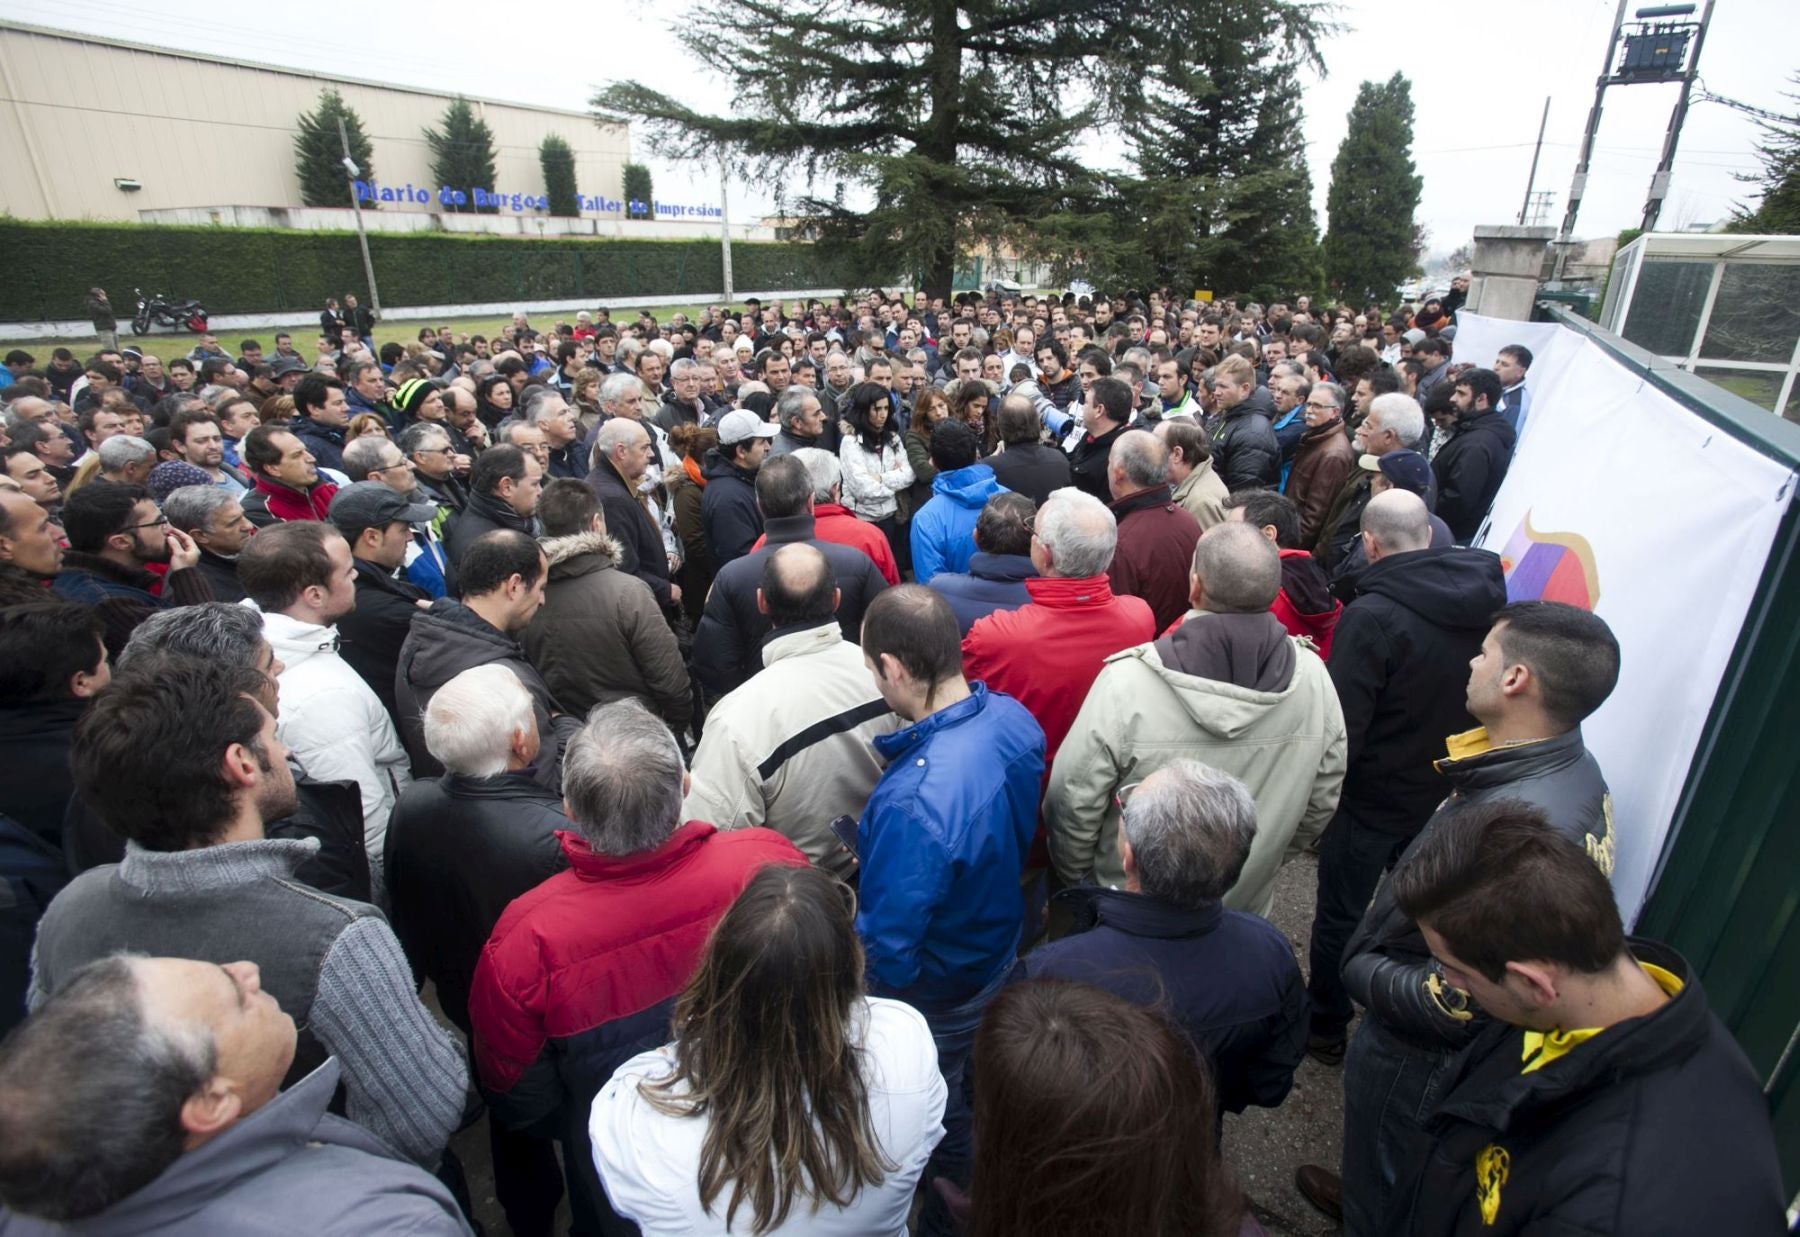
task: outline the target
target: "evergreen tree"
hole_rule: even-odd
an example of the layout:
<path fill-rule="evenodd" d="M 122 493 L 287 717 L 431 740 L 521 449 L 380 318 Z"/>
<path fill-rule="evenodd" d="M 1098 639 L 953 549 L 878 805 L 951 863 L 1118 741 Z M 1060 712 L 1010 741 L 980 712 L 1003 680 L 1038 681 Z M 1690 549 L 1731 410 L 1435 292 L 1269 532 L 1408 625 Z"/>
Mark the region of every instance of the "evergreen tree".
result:
<path fill-rule="evenodd" d="M 626 163 L 623 169 L 623 191 L 628 218 L 654 218 L 654 196 L 652 176 L 648 166 L 636 163 Z M 640 208 L 634 213 L 630 204 L 635 202 L 641 204 Z"/>
<path fill-rule="evenodd" d="M 1324 285 L 1323 259 L 1312 202 L 1312 180 L 1307 162 L 1297 76 L 1290 74 L 1264 97 L 1251 143 L 1256 155 L 1248 171 L 1225 186 L 1222 232 L 1212 254 L 1211 285 L 1228 294 L 1239 293 L 1264 302 L 1320 292 Z"/>
<path fill-rule="evenodd" d="M 294 146 L 303 203 L 308 206 L 342 207 L 347 203 L 349 190 L 347 173 L 341 162 L 344 152 L 338 129 L 338 118 L 343 119 L 352 159 L 358 164 L 362 181 L 373 181 L 372 147 L 358 114 L 344 102 L 337 90 L 328 87 L 322 90 L 317 109 L 297 116 Z M 364 203 L 365 209 L 378 209 L 379 202 L 371 200 Z"/>
<path fill-rule="evenodd" d="M 1285 200 L 1296 184 L 1296 172 L 1286 159 L 1299 134 L 1283 132 L 1282 125 L 1300 126 L 1298 73 L 1303 66 L 1321 68 L 1315 42 L 1330 29 L 1310 6 L 1276 2 L 1265 7 L 1197 6 L 1191 41 L 1169 42 L 1153 72 L 1143 111 L 1131 128 L 1141 180 L 1133 192 L 1148 199 L 1144 219 L 1156 283 L 1239 292 L 1276 281 L 1261 270 L 1272 242 L 1275 216 L 1292 217 Z"/>
<path fill-rule="evenodd" d="M 1417 271 L 1415 214 L 1422 188 L 1411 154 L 1414 110 L 1408 80 L 1398 72 L 1385 83 L 1363 82 L 1350 115 L 1347 133 L 1332 164 L 1332 179 L 1327 198 L 1328 230 L 1323 246 L 1327 279 L 1333 290 L 1354 303 L 1392 301 L 1396 288 Z"/>
<path fill-rule="evenodd" d="M 1763 166 L 1758 172 L 1739 174 L 1738 180 L 1757 186 L 1759 201 L 1754 211 L 1739 209 L 1727 230 L 1735 232 L 1782 235 L 1800 234 L 1800 113 L 1794 113 L 1777 122 L 1758 120 L 1764 139 L 1755 146 Z M 1787 92 L 1785 98 L 1800 102 L 1800 93 Z M 1800 86 L 1800 72 L 1792 80 Z"/>
<path fill-rule="evenodd" d="M 731 115 L 708 114 L 633 81 L 601 90 L 594 107 L 640 120 L 658 152 L 680 158 L 728 156 L 782 190 L 782 210 L 806 222 L 844 254 L 852 278 L 865 284 L 919 273 L 928 294 L 949 296 L 958 255 L 1003 240 L 1029 252 L 1088 243 L 1110 245 L 1103 227 L 1119 202 L 1107 180 L 1084 167 L 1073 147 L 1087 130 L 1140 117 L 1151 78 L 1146 65 L 1172 63 L 1221 17 L 1265 7 L 1254 0 L 983 0 L 798 0 L 781 6 L 754 5 L 752 21 L 732 6 L 709 6 L 683 15 L 682 36 L 697 58 L 728 78 Z M 841 181 L 869 189 L 874 205 L 855 210 L 812 188 Z"/>
<path fill-rule="evenodd" d="M 459 96 L 447 107 L 438 130 L 427 129 L 423 132 L 432 153 L 432 174 L 438 184 L 452 187 L 468 195 L 468 201 L 461 206 L 447 205 L 445 209 L 469 212 L 495 213 L 498 205 L 476 206 L 472 189 L 480 188 L 492 193 L 496 187 L 495 153 L 491 128 L 475 112 L 467 100 Z"/>
<path fill-rule="evenodd" d="M 577 216 L 580 212 L 573 151 L 561 136 L 552 134 L 545 137 L 540 144 L 539 155 L 549 206 L 549 213 L 554 216 Z"/>

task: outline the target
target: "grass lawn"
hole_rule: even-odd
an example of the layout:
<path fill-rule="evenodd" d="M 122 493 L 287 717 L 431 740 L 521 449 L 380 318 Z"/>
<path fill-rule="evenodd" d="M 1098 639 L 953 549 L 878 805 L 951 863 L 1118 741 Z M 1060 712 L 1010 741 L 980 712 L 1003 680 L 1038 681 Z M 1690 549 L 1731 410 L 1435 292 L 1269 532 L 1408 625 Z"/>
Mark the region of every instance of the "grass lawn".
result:
<path fill-rule="evenodd" d="M 294 335 L 296 348 L 306 357 L 312 357 L 318 332 L 317 312 L 294 318 L 288 327 L 215 332 L 222 347 L 235 356 L 244 340 L 254 339 L 262 344 L 265 352 L 272 352 L 274 335 L 284 328 Z M 165 360 L 188 353 L 196 343 L 197 335 L 160 327 L 144 337 L 131 335 L 129 319 L 121 319 L 119 335 L 120 346 L 132 344 Z M 84 361 L 100 343 L 97 336 L 58 339 L 0 337 L 0 350 L 22 348 L 36 356 L 39 367 L 47 362 L 50 349 L 65 346 Z M 454 318 L 430 324 L 450 327 L 461 340 L 478 333 L 493 338 L 510 320 L 510 313 L 485 317 Z M 416 340 L 424 319 L 378 324 L 373 335 L 377 351 L 387 342 Z M 660 322 L 679 310 L 693 320 L 703 305 L 676 302 L 650 308 Z M 529 314 L 534 327 L 544 332 L 560 321 L 574 322 L 575 310 L 556 313 Z M 613 319 L 616 324 L 635 320 L 638 309 L 615 309 Z"/>

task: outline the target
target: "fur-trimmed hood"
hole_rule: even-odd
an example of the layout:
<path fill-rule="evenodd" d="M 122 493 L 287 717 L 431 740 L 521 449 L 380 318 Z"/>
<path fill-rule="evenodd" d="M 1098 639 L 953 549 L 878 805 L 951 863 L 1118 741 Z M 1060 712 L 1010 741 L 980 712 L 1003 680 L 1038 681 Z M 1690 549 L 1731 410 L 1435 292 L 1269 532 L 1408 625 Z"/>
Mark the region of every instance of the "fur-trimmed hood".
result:
<path fill-rule="evenodd" d="M 540 543 L 546 555 L 552 578 L 560 578 L 618 566 L 623 556 L 623 549 L 618 541 L 604 533 L 584 532 L 567 536 L 542 538 Z M 591 555 L 596 561 L 575 566 L 573 561 Z"/>

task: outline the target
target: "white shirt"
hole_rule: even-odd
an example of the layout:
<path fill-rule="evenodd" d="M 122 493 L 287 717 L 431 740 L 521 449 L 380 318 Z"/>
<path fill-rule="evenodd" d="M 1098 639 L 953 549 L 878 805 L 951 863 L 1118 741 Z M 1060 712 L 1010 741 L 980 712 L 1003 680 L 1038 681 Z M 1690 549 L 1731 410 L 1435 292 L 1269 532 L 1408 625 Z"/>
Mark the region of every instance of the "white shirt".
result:
<path fill-rule="evenodd" d="M 947 1095 L 931 1033 L 923 1017 L 908 1005 L 888 999 L 867 996 L 852 1008 L 851 1040 L 861 1048 L 873 1129 L 884 1156 L 898 1167 L 877 1184 L 867 1187 L 844 1209 L 827 1206 L 814 1213 L 808 1200 L 796 1199 L 786 1222 L 770 1233 L 903 1237 L 914 1192 L 929 1156 L 945 1132 L 942 1121 Z M 674 1071 L 672 1045 L 638 1055 L 621 1065 L 593 1102 L 588 1123 L 596 1167 L 615 1210 L 638 1223 L 645 1237 L 725 1233 L 730 1184 L 715 1198 L 711 1216 L 699 1205 L 699 1164 L 708 1118 L 675 1116 L 656 1109 L 642 1096 L 639 1083 L 664 1079 Z M 752 1213 L 740 1203 L 734 1231 L 749 1233 Z"/>

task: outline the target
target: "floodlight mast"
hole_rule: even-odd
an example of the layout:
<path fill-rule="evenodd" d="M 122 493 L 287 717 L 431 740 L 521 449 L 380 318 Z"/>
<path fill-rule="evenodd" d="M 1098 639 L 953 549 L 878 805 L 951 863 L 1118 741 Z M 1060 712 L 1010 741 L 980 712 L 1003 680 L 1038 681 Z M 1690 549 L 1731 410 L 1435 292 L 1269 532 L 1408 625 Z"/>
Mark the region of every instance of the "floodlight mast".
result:
<path fill-rule="evenodd" d="M 341 164 L 347 173 L 347 182 L 354 214 L 363 264 L 370 294 L 370 307 L 377 320 L 381 317 L 382 311 L 361 209 L 361 205 L 356 183 L 361 170 L 351 154 L 344 119 L 339 115 L 337 122 L 343 153 Z"/>

